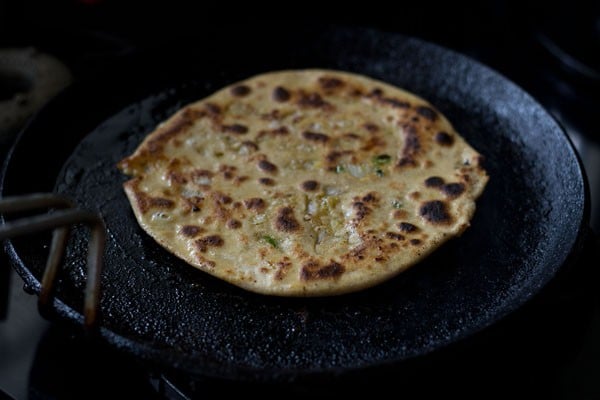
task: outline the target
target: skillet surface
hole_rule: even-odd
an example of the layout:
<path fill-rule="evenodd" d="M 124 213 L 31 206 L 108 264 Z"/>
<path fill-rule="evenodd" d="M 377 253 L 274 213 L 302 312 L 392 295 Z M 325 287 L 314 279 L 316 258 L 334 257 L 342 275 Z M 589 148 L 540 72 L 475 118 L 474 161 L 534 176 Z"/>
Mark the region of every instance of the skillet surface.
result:
<path fill-rule="evenodd" d="M 586 214 L 585 182 L 576 155 L 560 127 L 530 96 L 491 70 L 471 60 L 437 46 L 393 34 L 364 30 L 328 29 L 284 34 L 274 38 L 261 30 L 196 53 L 185 44 L 163 57 L 141 57 L 109 79 L 78 85 L 51 102 L 22 133 L 4 170 L 3 195 L 55 190 L 71 197 L 83 208 L 100 212 L 109 230 L 102 286 L 102 336 L 114 345 L 140 357 L 192 373 L 230 378 L 253 379 L 287 378 L 310 373 L 352 370 L 395 362 L 425 354 L 483 329 L 523 304 L 543 287 L 577 248 Z M 451 120 L 459 132 L 484 156 L 491 179 L 480 201 L 471 228 L 420 264 L 389 282 L 363 292 L 331 298 L 313 299 L 281 299 L 248 293 L 193 269 L 158 246 L 137 224 L 120 185 L 126 178 L 115 169 L 115 163 L 133 150 L 154 126 L 187 102 L 197 100 L 228 83 L 268 70 L 305 67 L 335 68 L 362 73 L 408 89 L 430 101 Z M 68 252 L 55 307 L 61 317 L 79 321 L 85 275 L 84 258 L 86 243 L 86 230 L 75 229 Z M 26 284 L 38 292 L 49 235 L 9 242 L 7 249 Z M 31 168 L 33 162 L 45 168 Z"/>

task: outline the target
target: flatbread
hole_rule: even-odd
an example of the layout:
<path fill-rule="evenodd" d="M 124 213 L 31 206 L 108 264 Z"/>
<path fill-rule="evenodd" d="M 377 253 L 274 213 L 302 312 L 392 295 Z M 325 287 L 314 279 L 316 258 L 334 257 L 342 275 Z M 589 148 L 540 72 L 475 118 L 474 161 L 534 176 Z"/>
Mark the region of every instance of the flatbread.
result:
<path fill-rule="evenodd" d="M 360 290 L 387 280 L 423 259 L 447 240 L 464 232 L 475 211 L 475 200 L 483 191 L 488 179 L 479 153 L 467 144 L 439 111 L 426 101 L 406 91 L 368 77 L 337 71 L 313 69 L 265 73 L 228 86 L 204 99 L 184 107 L 150 133 L 133 154 L 120 162 L 118 167 L 133 178 L 123 185 L 140 226 L 165 248 L 196 268 L 247 290 L 270 295 L 293 296 L 315 296 L 334 295 Z"/>

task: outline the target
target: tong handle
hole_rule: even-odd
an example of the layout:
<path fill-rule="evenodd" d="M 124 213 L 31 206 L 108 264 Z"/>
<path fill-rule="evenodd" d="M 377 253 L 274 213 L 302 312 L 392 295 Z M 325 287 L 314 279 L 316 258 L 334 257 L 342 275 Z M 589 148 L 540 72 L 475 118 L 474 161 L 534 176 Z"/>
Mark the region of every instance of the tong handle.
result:
<path fill-rule="evenodd" d="M 85 292 L 84 305 L 84 326 L 86 330 L 91 331 L 97 329 L 100 291 L 100 277 L 102 266 L 102 260 L 106 238 L 106 227 L 100 215 L 75 208 L 75 204 L 67 198 L 50 193 L 38 193 L 29 195 L 11 197 L 0 199 L 0 212 L 5 214 L 44 208 L 61 208 L 62 210 L 47 214 L 28 217 L 4 223 L 0 228 L 0 240 L 43 231 L 54 228 L 50 250 L 41 284 L 38 304 L 42 312 L 47 311 L 52 303 L 54 289 L 58 269 L 65 250 L 71 225 L 82 223 L 87 225 L 92 230 L 88 245 L 87 264 L 88 273 Z"/>

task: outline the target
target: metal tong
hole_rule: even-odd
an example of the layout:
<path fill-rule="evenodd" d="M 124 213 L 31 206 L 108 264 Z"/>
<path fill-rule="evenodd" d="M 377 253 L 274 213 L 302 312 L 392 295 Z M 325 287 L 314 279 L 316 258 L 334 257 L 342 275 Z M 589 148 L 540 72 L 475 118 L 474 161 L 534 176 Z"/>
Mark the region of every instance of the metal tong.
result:
<path fill-rule="evenodd" d="M 38 193 L 29 195 L 9 197 L 0 199 L 0 213 L 6 214 L 39 209 L 59 209 L 49 213 L 22 218 L 7 222 L 0 226 L 0 240 L 44 231 L 49 229 L 53 229 L 52 241 L 41 284 L 38 305 L 41 313 L 45 313 L 50 310 L 53 302 L 54 290 L 57 273 L 65 251 L 70 227 L 75 224 L 85 224 L 91 229 L 91 236 L 88 244 L 87 265 L 87 278 L 85 292 L 83 312 L 84 318 L 84 328 L 89 331 L 97 329 L 100 291 L 100 278 L 106 235 L 105 224 L 99 215 L 88 211 L 77 209 L 72 201 L 65 197 L 50 193 Z"/>

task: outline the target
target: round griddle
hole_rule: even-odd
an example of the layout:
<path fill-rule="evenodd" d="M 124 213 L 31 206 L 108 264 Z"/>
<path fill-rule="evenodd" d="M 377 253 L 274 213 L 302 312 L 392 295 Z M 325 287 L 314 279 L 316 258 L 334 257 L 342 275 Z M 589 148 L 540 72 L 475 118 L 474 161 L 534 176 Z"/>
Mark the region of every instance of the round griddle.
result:
<path fill-rule="evenodd" d="M 428 353 L 469 336 L 498 321 L 533 297 L 580 249 L 588 218 L 586 183 L 579 160 L 561 127 L 534 99 L 499 74 L 466 57 L 422 41 L 388 33 L 356 29 L 292 29 L 274 34 L 257 28 L 239 36 L 202 41 L 203 47 L 192 40 L 142 53 L 99 79 L 75 85 L 51 102 L 20 135 L 5 166 L 2 187 L 2 196 L 53 190 L 73 198 L 81 208 L 101 213 L 108 230 L 102 285 L 100 337 L 137 357 L 189 373 L 235 379 L 285 379 L 312 374 L 351 371 L 396 363 Z M 249 293 L 194 269 L 159 246 L 138 226 L 121 186 L 126 179 L 115 167 L 116 162 L 133 151 L 155 126 L 183 105 L 201 98 L 227 84 L 265 71 L 307 67 L 330 68 L 360 73 L 395 84 L 424 97 L 445 114 L 470 144 L 485 156 L 490 181 L 478 203 L 472 226 L 459 238 L 453 239 L 424 261 L 389 282 L 358 293 L 326 298 L 277 298 Z M 59 318 L 79 322 L 85 278 L 86 229 L 74 229 L 54 307 Z M 49 241 L 49 234 L 9 241 L 6 248 L 18 272 L 32 290 L 37 292 Z"/>

